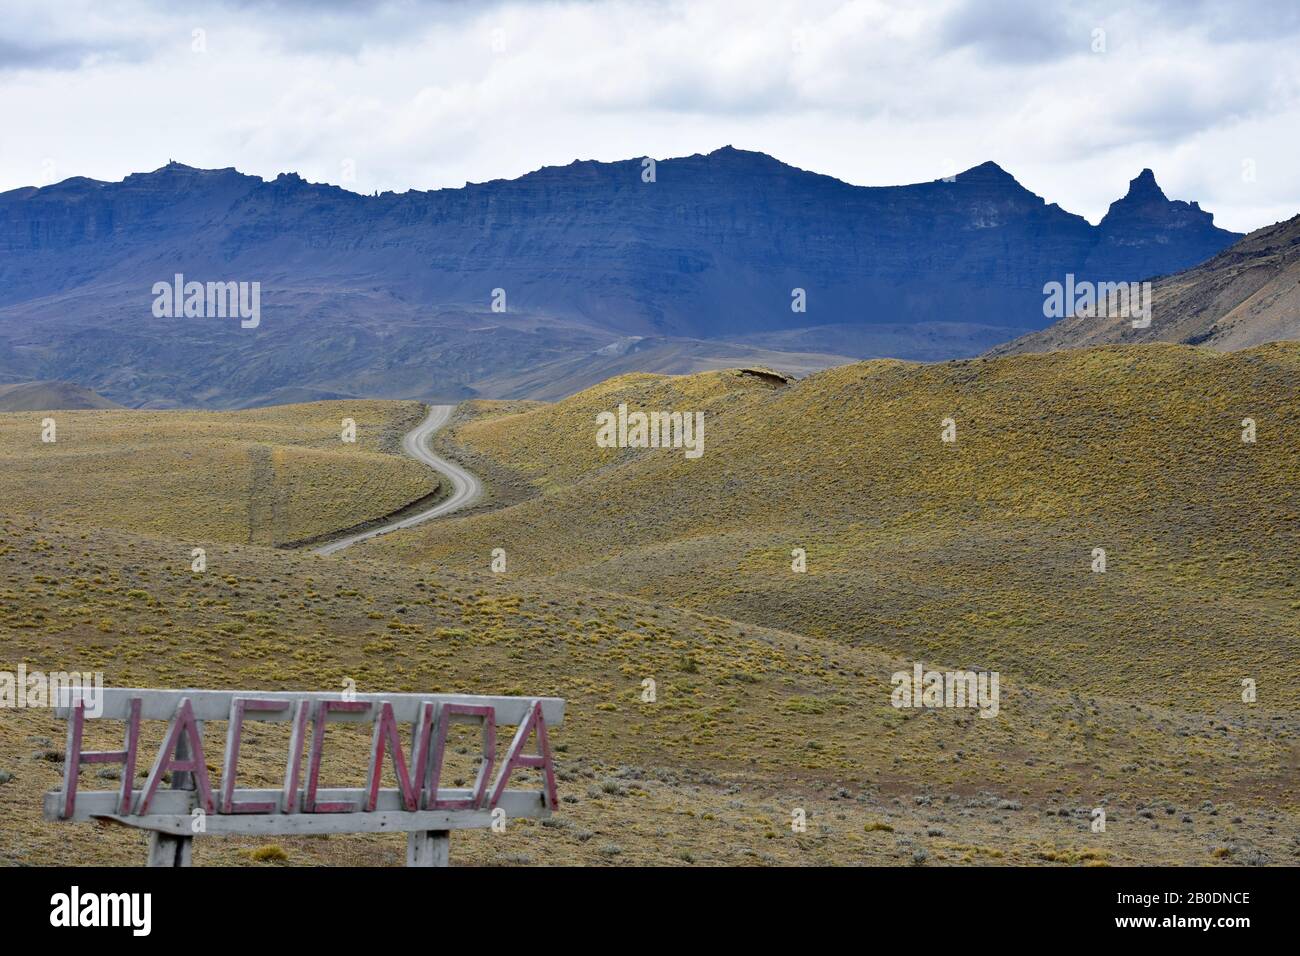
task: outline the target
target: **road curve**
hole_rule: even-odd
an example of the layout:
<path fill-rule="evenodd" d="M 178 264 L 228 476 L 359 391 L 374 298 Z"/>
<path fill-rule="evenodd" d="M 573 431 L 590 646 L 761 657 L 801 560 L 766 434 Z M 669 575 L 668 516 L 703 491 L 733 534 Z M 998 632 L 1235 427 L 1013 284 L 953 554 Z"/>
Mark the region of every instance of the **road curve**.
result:
<path fill-rule="evenodd" d="M 449 420 L 455 405 L 431 405 L 426 419 L 403 437 L 402 448 L 407 455 L 426 464 L 451 482 L 452 494 L 429 509 L 388 524 L 377 526 L 362 532 L 338 539 L 313 549 L 313 554 L 332 555 L 356 543 L 400 529 L 407 528 L 461 509 L 474 502 L 482 493 L 482 485 L 478 478 L 463 468 L 436 455 L 428 447 L 429 439 Z"/>

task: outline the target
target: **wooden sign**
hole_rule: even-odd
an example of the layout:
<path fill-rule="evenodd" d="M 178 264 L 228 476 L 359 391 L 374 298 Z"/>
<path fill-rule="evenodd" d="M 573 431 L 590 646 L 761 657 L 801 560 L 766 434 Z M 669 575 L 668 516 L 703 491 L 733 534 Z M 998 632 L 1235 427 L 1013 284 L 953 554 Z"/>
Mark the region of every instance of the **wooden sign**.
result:
<path fill-rule="evenodd" d="M 562 699 L 431 694 L 335 694 L 302 692 L 121 689 L 102 689 L 99 715 L 87 711 L 84 702 L 65 692 L 56 704 L 56 715 L 68 719 L 64 786 L 44 796 L 45 819 L 71 821 L 107 820 L 152 831 L 150 865 L 189 865 L 194 835 L 293 835 L 391 831 L 408 833 L 408 866 L 447 865 L 449 830 L 486 826 L 513 817 L 547 818 L 556 805 L 556 783 L 548 730 L 562 722 L 564 703 Z M 290 738 L 282 788 L 248 789 L 238 786 L 239 755 L 248 725 L 255 722 L 290 723 Z M 373 729 L 364 788 L 326 788 L 320 778 L 328 724 L 370 724 Z M 445 788 L 442 776 L 449 729 L 460 722 L 481 729 L 481 764 L 472 786 L 464 789 Z M 84 726 L 89 718 L 122 721 L 125 728 L 121 750 L 83 751 Z M 137 789 L 141 723 L 146 720 L 167 721 L 166 733 L 145 780 Z M 203 747 L 203 724 L 210 721 L 228 721 L 221 774 L 214 782 Z M 80 769 L 101 764 L 119 765 L 121 785 L 113 791 L 83 791 L 79 785 Z M 508 789 L 512 775 L 521 767 L 541 770 L 541 790 Z M 517 726 L 510 744 L 498 762 L 497 731 L 499 725 Z M 412 745 L 408 756 L 400 742 L 399 724 L 410 724 Z M 391 765 L 397 786 L 385 789 L 379 785 L 386 767 Z"/>

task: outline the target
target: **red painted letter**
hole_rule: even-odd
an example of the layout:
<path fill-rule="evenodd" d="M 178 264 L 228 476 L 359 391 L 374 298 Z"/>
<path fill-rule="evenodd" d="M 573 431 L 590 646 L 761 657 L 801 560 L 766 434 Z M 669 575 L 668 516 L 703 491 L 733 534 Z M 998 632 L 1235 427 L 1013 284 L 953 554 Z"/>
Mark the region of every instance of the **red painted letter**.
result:
<path fill-rule="evenodd" d="M 554 810 L 557 802 L 556 787 L 552 757 L 541 702 L 535 700 L 527 716 L 519 726 L 508 752 L 504 765 L 493 788 L 489 806 L 495 808 L 505 790 L 510 775 L 516 767 L 540 768 L 543 772 L 544 782 L 543 797 L 546 808 Z M 535 728 L 539 754 L 530 755 L 523 752 L 530 733 Z"/>
<path fill-rule="evenodd" d="M 148 777 L 137 813 L 142 815 L 146 814 L 165 773 L 187 772 L 192 774 L 200 806 L 207 813 L 214 813 L 214 802 L 203 750 L 202 740 L 189 698 L 183 698 L 170 724 L 166 737 Z M 185 746 L 184 756 L 177 758 L 177 746 Z"/>
<path fill-rule="evenodd" d="M 130 715 L 127 721 L 123 750 L 86 752 L 81 750 L 85 716 L 85 700 L 79 700 L 73 705 L 69 720 L 65 760 L 63 818 L 70 818 L 74 813 L 80 763 L 122 763 L 123 767 L 118 815 L 130 815 L 138 747 L 141 706 L 141 698 L 133 698 L 130 703 Z"/>
<path fill-rule="evenodd" d="M 219 812 L 224 814 L 247 813 L 275 813 L 278 808 L 276 802 L 264 801 L 253 801 L 235 802 L 234 797 L 237 766 L 242 728 L 245 712 L 277 713 L 289 709 L 289 701 L 268 699 L 236 698 L 232 701 L 222 776 L 222 798 Z"/>
<path fill-rule="evenodd" d="M 482 807 L 495 758 L 496 742 L 496 729 L 494 707 L 449 703 L 441 706 L 439 714 L 429 782 L 425 798 L 426 809 L 477 809 Z M 470 798 L 443 800 L 437 798 L 448 733 L 455 716 L 476 717 L 482 720 L 483 759 Z"/>
<path fill-rule="evenodd" d="M 417 810 L 417 792 L 409 774 L 403 753 L 391 703 L 385 701 L 380 704 L 379 714 L 375 722 L 366 790 L 365 811 L 375 811 L 382 776 L 383 762 L 386 750 L 392 752 L 395 774 L 404 808 L 409 811 Z M 418 749 L 419 739 L 412 742 Z"/>
<path fill-rule="evenodd" d="M 337 700 L 321 700 L 317 704 L 304 806 L 304 813 L 345 813 L 357 811 L 357 805 L 350 801 L 318 801 L 317 797 L 325 732 L 328 715 L 333 712 L 354 713 L 364 713 L 372 706 L 370 702 Z"/>

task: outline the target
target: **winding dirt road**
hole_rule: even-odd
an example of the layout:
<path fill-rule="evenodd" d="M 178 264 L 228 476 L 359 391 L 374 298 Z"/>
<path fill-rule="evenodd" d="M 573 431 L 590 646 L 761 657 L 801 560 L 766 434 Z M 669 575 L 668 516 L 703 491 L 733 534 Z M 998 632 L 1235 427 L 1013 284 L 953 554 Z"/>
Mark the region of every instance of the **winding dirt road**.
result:
<path fill-rule="evenodd" d="M 452 494 L 425 511 L 339 539 L 313 549 L 313 554 L 332 555 L 356 543 L 400 529 L 407 528 L 461 509 L 474 502 L 482 493 L 482 485 L 478 478 L 459 466 L 436 455 L 428 447 L 429 440 L 449 420 L 455 405 L 431 405 L 427 416 L 418 426 L 403 437 L 402 448 L 407 455 L 426 464 L 451 482 Z"/>

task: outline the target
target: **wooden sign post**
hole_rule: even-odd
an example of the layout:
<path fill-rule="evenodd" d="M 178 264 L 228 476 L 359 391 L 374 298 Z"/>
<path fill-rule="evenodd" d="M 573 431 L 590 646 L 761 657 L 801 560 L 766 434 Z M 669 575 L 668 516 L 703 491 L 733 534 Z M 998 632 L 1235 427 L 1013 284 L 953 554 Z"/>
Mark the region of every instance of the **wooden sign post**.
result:
<path fill-rule="evenodd" d="M 103 689 L 97 714 L 86 711 L 85 703 L 65 693 L 56 704 L 56 714 L 69 722 L 63 787 L 44 796 L 45 819 L 76 822 L 108 820 L 151 831 L 149 866 L 189 866 L 195 835 L 294 835 L 392 831 L 408 833 L 407 866 L 447 866 L 450 830 L 491 826 L 496 819 L 549 817 L 556 804 L 556 783 L 548 729 L 562 723 L 564 702 L 557 698 L 499 697 L 465 695 L 359 694 L 346 697 L 310 692 Z M 246 723 L 253 721 L 291 724 L 283 787 L 277 789 L 242 789 L 237 786 L 238 761 Z M 365 788 L 324 788 L 319 779 L 329 723 L 371 724 L 373 730 Z M 481 728 L 481 763 L 472 787 L 456 790 L 440 786 L 449 730 L 456 722 Z M 82 740 L 86 719 L 114 719 L 126 724 L 122 750 L 84 752 Z M 146 720 L 168 721 L 166 735 L 140 790 L 136 792 L 141 723 Z M 211 720 L 228 722 L 222 770 L 215 790 L 203 746 L 203 725 Z M 80 791 L 79 774 L 84 765 L 108 763 L 121 766 L 121 785 L 116 791 Z M 541 770 L 542 790 L 508 789 L 512 774 L 521 767 Z M 497 770 L 497 727 L 513 724 L 518 728 Z M 401 744 L 397 726 L 403 722 L 412 726 L 409 759 Z M 397 787 L 381 788 L 383 769 L 391 764 Z"/>

